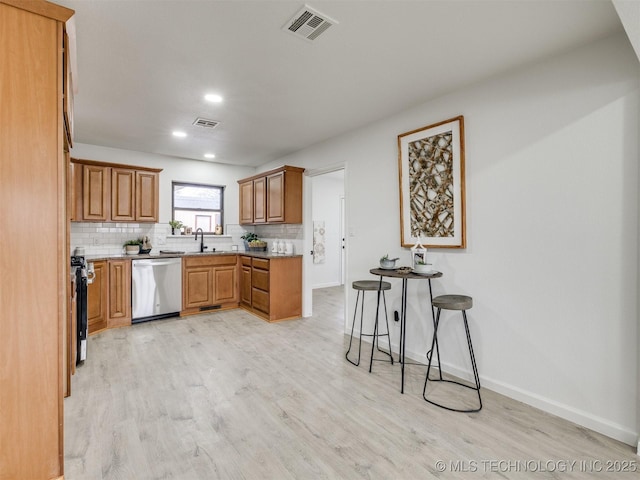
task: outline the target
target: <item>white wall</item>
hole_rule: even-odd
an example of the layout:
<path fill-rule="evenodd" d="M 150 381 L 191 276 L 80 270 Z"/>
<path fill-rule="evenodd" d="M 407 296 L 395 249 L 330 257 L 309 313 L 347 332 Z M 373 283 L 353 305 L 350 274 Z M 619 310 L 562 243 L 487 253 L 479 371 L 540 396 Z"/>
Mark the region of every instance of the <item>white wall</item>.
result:
<path fill-rule="evenodd" d="M 340 214 L 341 198 L 344 194 L 344 172 L 340 171 L 312 177 L 312 213 L 313 221 L 325 221 L 325 259 L 324 263 L 311 264 L 311 273 L 312 288 L 318 288 L 341 285 L 341 220 Z"/>
<path fill-rule="evenodd" d="M 434 283 L 434 293 L 460 293 L 474 296 L 474 306 L 468 316 L 483 385 L 634 445 L 637 439 L 638 242 L 638 161 L 639 63 L 624 35 L 620 34 L 537 64 L 442 97 L 385 120 L 273 162 L 273 166 L 284 164 L 320 169 L 328 159 L 346 164 L 348 285 L 355 279 L 370 278 L 369 269 L 376 265 L 381 251 L 408 261 L 408 251 L 400 247 L 396 135 L 461 114 L 465 116 L 468 247 L 462 251 L 442 249 L 428 253 L 445 276 Z M 430 313 L 425 303 L 426 282 L 412 281 L 409 288 L 407 352 L 423 361 L 432 332 Z M 447 362 L 459 372 L 468 370 L 457 316 L 443 315 L 441 348 Z M 390 310 L 400 308 L 400 282 L 393 281 Z M 352 311 L 355 296 L 349 288 L 348 309 Z M 399 337 L 395 324 L 394 341 Z"/>

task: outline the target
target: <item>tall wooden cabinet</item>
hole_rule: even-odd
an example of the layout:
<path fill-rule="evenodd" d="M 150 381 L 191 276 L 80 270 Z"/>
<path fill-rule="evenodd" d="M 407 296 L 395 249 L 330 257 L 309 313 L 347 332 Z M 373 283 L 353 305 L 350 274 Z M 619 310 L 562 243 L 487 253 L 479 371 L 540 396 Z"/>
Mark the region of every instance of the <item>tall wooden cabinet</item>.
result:
<path fill-rule="evenodd" d="M 302 223 L 303 176 L 304 168 L 285 166 L 251 177 L 239 180 L 239 224 L 280 224 L 284 223 L 295 224 Z"/>
<path fill-rule="evenodd" d="M 2 207 L 2 220 L 5 225 L 23 226 L 36 232 L 39 240 L 29 241 L 9 229 L 0 229 L 0 263 L 5 273 L 0 292 L 0 479 L 59 479 L 63 474 L 63 361 L 65 324 L 67 317 L 69 285 L 69 255 L 66 243 L 67 231 L 65 202 L 66 178 L 64 150 L 66 133 L 63 115 L 63 79 L 65 22 L 73 16 L 73 11 L 44 1 L 0 0 L 0 203 Z"/>

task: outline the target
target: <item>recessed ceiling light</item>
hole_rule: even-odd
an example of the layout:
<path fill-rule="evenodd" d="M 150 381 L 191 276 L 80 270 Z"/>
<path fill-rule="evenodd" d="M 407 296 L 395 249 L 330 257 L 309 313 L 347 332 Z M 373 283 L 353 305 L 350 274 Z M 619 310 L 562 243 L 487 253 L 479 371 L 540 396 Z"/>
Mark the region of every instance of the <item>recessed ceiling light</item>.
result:
<path fill-rule="evenodd" d="M 173 131 L 172 133 L 174 136 L 182 138 L 187 136 L 187 134 L 185 132 L 181 131 Z"/>
<path fill-rule="evenodd" d="M 223 100 L 221 96 L 216 94 L 207 94 L 206 96 L 205 94 L 205 99 L 210 102 L 216 103 L 220 103 Z"/>
<path fill-rule="evenodd" d="M 215 158 L 215 154 L 210 153 L 206 153 L 205 152 L 204 157 L 208 159 L 212 159 Z"/>

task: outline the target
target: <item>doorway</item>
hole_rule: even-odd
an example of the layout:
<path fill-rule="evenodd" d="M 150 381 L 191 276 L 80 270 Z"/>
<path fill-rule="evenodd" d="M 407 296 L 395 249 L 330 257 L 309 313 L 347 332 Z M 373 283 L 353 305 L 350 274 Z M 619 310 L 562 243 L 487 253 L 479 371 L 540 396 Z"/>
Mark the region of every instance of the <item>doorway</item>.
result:
<path fill-rule="evenodd" d="M 346 257 L 345 172 L 344 165 L 326 170 L 314 172 L 308 172 L 305 181 L 305 200 L 308 204 L 305 208 L 305 229 L 304 290 L 303 309 L 305 317 L 312 314 L 313 291 L 317 289 L 343 286 L 345 281 Z"/>

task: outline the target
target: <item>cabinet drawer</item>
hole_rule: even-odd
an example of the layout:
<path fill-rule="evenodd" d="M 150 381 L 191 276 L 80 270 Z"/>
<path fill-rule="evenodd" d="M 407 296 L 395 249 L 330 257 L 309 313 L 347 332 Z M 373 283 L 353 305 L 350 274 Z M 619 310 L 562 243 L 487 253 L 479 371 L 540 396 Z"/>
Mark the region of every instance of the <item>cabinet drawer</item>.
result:
<path fill-rule="evenodd" d="M 267 314 L 269 313 L 269 293 L 256 288 L 252 288 L 252 304 L 253 308 Z"/>
<path fill-rule="evenodd" d="M 269 270 L 269 259 L 253 258 L 253 267 L 265 270 Z"/>
<path fill-rule="evenodd" d="M 269 290 L 269 272 L 257 269 L 253 269 L 251 278 L 253 287 L 268 292 Z"/>
<path fill-rule="evenodd" d="M 207 266 L 230 265 L 235 265 L 237 260 L 236 255 L 215 255 L 211 255 L 191 256 L 187 256 L 183 257 L 183 265 L 186 267 L 200 267 Z"/>
<path fill-rule="evenodd" d="M 252 264 L 252 257 L 244 256 L 242 256 L 241 259 L 241 264 L 244 266 L 249 266 L 249 268 Z"/>

